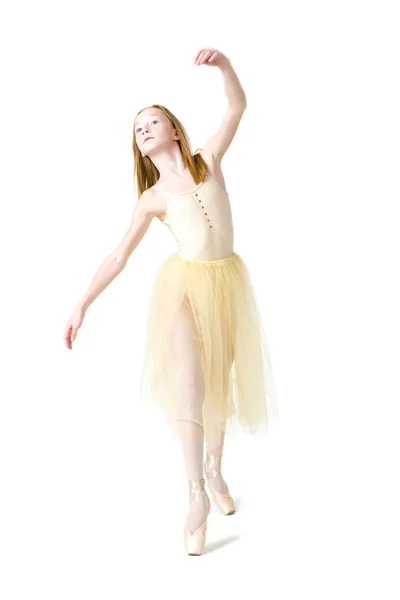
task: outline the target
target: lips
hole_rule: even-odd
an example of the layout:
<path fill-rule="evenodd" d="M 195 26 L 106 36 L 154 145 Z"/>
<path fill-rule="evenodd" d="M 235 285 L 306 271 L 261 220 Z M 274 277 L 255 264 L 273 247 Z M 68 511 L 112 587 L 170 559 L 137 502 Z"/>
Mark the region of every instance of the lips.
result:
<path fill-rule="evenodd" d="M 145 138 L 144 142 L 145 142 L 149 139 L 154 139 L 154 138 L 150 136 L 146 138 Z"/>

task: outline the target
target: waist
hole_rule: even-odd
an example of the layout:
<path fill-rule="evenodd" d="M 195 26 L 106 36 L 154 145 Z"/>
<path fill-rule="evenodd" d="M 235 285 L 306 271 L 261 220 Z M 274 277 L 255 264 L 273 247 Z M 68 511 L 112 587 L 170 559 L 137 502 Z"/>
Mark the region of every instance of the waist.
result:
<path fill-rule="evenodd" d="M 216 231 L 211 235 L 205 234 L 200 231 L 190 237 L 188 235 L 176 236 L 178 255 L 185 259 L 195 261 L 204 261 L 204 262 L 221 260 L 233 254 L 234 250 L 234 241 L 232 233 L 228 232 L 224 234 Z"/>
<path fill-rule="evenodd" d="M 233 259 L 237 256 L 237 252 L 232 252 L 226 256 L 218 258 L 206 258 L 208 259 L 200 258 L 191 258 L 184 255 L 184 253 L 178 252 L 174 255 L 180 260 L 187 263 L 208 264 L 222 264 L 225 262 L 231 261 Z"/>

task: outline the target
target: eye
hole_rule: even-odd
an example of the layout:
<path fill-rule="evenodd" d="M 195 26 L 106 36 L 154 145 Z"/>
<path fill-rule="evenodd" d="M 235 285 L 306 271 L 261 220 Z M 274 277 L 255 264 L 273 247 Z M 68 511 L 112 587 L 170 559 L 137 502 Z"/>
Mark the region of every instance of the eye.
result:
<path fill-rule="evenodd" d="M 153 122 L 157 123 L 159 121 L 155 119 L 156 120 L 152 120 L 151 123 L 155 123 Z M 137 134 L 141 129 L 140 127 L 136 129 Z"/>

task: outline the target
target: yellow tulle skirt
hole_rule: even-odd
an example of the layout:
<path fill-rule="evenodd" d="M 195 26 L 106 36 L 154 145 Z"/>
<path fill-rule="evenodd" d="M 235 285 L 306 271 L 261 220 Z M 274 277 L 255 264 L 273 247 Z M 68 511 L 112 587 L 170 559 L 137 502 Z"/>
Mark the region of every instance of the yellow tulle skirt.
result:
<path fill-rule="evenodd" d="M 177 253 L 172 254 L 161 264 L 153 288 L 147 320 L 145 349 L 141 377 L 141 397 L 144 402 L 155 402 L 160 406 L 174 437 L 178 435 L 177 419 L 189 419 L 201 425 L 209 443 L 218 443 L 221 430 L 232 436 L 245 431 L 254 435 L 267 433 L 269 419 L 278 416 L 278 405 L 273 374 L 268 347 L 249 271 L 240 255 L 235 253 L 221 260 L 201 261 L 184 259 Z"/>

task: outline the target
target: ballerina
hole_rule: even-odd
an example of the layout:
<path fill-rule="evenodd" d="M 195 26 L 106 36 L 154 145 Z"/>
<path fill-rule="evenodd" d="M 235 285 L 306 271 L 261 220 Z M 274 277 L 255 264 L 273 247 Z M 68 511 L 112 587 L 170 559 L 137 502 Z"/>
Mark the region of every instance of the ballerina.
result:
<path fill-rule="evenodd" d="M 71 349 L 88 308 L 96 298 L 125 267 L 129 258 L 142 239 L 155 216 L 169 229 L 177 242 L 177 251 L 166 258 L 157 272 L 147 318 L 147 332 L 140 386 L 142 400 L 159 404 L 174 437 L 179 437 L 182 446 L 186 478 L 189 484 L 189 506 L 184 525 L 184 543 L 188 555 L 202 555 L 206 538 L 207 520 L 211 505 L 205 486 L 206 481 L 214 501 L 226 516 L 235 513 L 235 503 L 220 469 L 226 433 L 246 432 L 258 434 L 267 432 L 269 419 L 278 415 L 277 398 L 268 347 L 248 269 L 242 257 L 234 249 L 234 232 L 230 200 L 221 167 L 221 160 L 232 142 L 247 105 L 246 96 L 230 60 L 216 48 L 203 48 L 196 53 L 193 64 L 217 67 L 222 73 L 228 105 L 219 130 L 193 155 L 189 139 L 182 122 L 163 105 L 155 104 L 141 109 L 135 117 L 133 131 L 134 170 L 138 197 L 128 230 L 115 250 L 105 259 L 65 327 L 64 338 L 67 348 Z"/>

